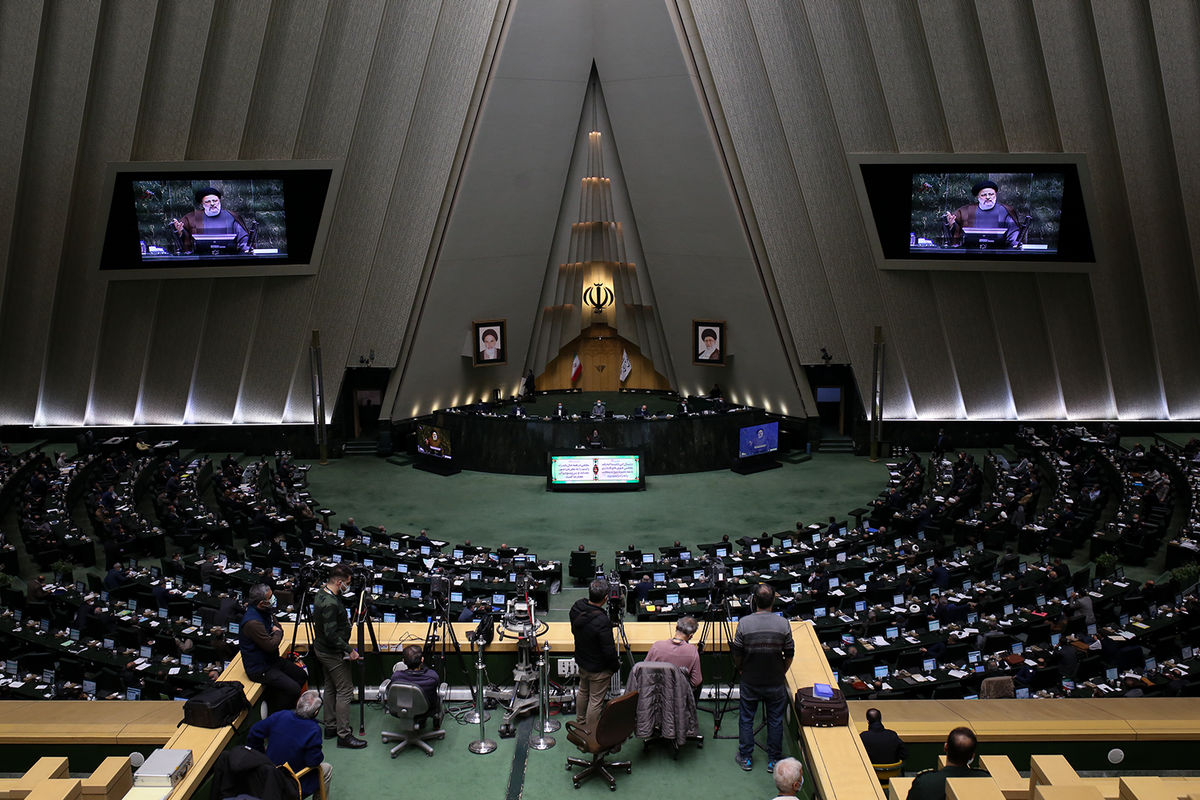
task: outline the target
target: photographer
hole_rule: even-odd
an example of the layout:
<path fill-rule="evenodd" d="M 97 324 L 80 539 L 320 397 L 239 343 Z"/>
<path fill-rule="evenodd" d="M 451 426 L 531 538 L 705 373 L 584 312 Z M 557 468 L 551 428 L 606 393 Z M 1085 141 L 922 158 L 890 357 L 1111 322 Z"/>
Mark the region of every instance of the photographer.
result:
<path fill-rule="evenodd" d="M 354 688 L 349 661 L 356 661 L 362 657 L 349 643 L 351 628 L 348 612 L 339 597 L 351 583 L 352 571 L 346 566 L 337 563 L 332 569 L 325 585 L 314 596 L 314 632 L 313 651 L 325 674 L 324 705 L 325 738 L 338 737 L 338 747 L 358 749 L 367 746 L 367 742 L 354 736 L 351 732 L 349 713 Z"/>
<path fill-rule="evenodd" d="M 284 635 L 283 628 L 274 621 L 273 614 L 276 603 L 274 591 L 263 583 L 252 586 L 247 597 L 247 608 L 240 627 L 240 647 L 244 668 L 250 680 L 264 684 L 269 709 L 273 711 L 294 709 L 307 680 L 307 675 L 303 668 L 279 655 L 279 647 Z"/>
<path fill-rule="evenodd" d="M 575 659 L 578 667 L 579 685 L 577 696 L 577 723 L 585 727 L 598 720 L 613 675 L 619 668 L 619 659 L 612 631 L 613 625 L 606 607 L 609 596 L 609 583 L 601 577 L 589 583 L 588 598 L 576 601 L 569 613 L 574 641 Z"/>

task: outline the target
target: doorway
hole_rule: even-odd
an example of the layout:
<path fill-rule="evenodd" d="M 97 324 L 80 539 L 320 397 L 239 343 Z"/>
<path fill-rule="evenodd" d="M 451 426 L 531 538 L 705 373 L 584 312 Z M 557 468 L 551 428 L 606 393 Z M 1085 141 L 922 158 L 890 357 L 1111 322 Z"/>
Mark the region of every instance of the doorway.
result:
<path fill-rule="evenodd" d="M 366 367 L 346 369 L 339 401 L 339 411 L 335 416 L 335 424 L 340 421 L 340 430 L 345 441 L 366 440 L 374 441 L 378 433 L 382 403 L 391 369 Z"/>
<path fill-rule="evenodd" d="M 821 440 L 840 439 L 853 439 L 859 426 L 865 426 L 865 414 L 852 366 L 847 364 L 806 365 L 806 376 L 813 391 L 821 429 Z"/>

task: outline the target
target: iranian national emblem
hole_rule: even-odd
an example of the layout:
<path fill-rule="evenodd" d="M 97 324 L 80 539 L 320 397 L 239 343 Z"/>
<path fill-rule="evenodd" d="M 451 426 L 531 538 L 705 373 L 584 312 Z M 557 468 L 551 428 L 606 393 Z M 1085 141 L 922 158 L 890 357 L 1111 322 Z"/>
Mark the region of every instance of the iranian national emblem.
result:
<path fill-rule="evenodd" d="M 584 295 L 584 302 L 593 308 L 593 313 L 600 314 L 608 307 L 612 305 L 614 301 L 614 294 L 612 289 L 597 281 L 593 286 L 585 290 Z"/>

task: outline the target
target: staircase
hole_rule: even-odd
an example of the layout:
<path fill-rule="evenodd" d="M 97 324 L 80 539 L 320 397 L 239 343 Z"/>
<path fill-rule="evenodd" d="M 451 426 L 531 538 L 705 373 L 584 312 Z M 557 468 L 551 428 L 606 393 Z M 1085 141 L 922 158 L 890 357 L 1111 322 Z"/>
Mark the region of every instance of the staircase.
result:
<path fill-rule="evenodd" d="M 343 455 L 347 457 L 361 455 L 375 455 L 377 451 L 377 442 L 370 440 L 346 441 L 343 446 Z"/>
<path fill-rule="evenodd" d="M 825 433 L 817 446 L 817 452 L 822 453 L 841 453 L 854 455 L 854 443 L 852 437 Z"/>

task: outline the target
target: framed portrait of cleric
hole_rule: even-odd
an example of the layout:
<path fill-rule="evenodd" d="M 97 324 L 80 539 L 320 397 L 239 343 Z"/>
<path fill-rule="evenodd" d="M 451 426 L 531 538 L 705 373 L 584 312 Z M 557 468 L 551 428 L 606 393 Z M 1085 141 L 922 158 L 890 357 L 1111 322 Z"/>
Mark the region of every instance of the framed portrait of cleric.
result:
<path fill-rule="evenodd" d="M 506 319 L 495 320 L 473 321 L 473 342 L 474 366 L 482 366 L 500 365 L 506 363 Z"/>
<path fill-rule="evenodd" d="M 700 365 L 725 365 L 725 354 L 728 353 L 725 321 L 705 320 L 692 320 L 692 351 L 694 355 L 694 363 Z"/>

